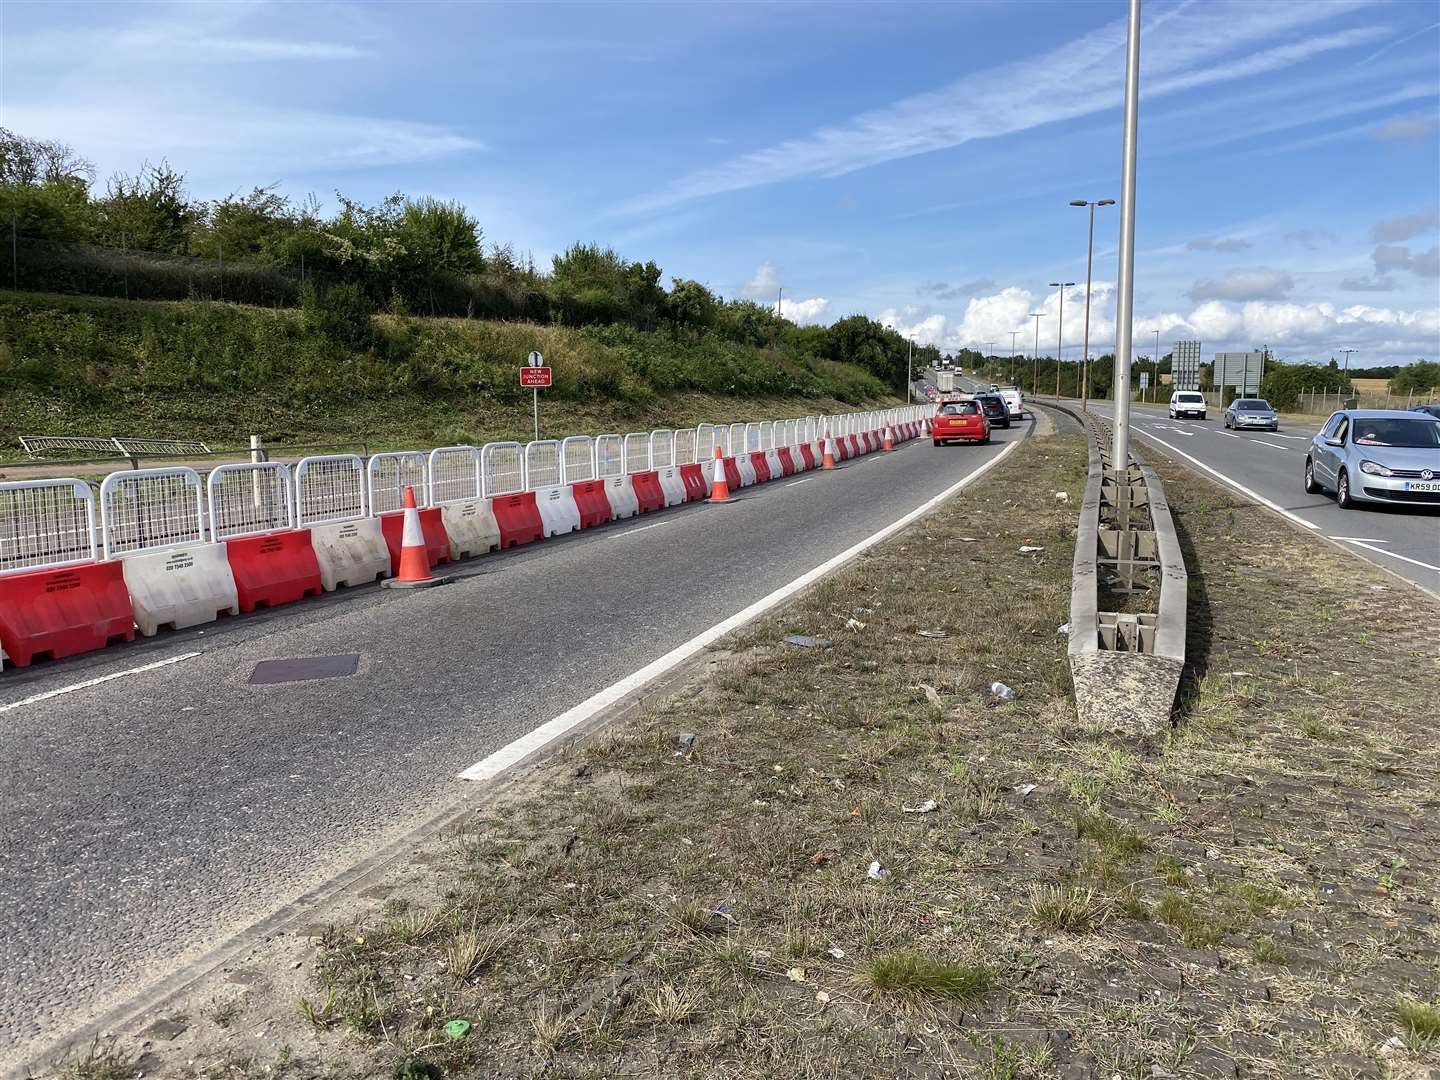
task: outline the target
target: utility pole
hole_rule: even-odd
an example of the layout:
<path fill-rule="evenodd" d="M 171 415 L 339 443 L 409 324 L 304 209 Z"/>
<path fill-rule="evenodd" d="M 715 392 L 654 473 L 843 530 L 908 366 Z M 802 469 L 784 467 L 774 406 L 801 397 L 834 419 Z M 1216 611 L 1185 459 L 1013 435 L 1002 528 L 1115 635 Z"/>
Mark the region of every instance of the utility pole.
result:
<path fill-rule="evenodd" d="M 1155 399 L 1158 400 L 1158 365 L 1160 345 L 1160 331 L 1158 328 L 1155 332 L 1156 343 L 1154 356 L 1152 362 L 1152 382 L 1155 393 Z"/>
<path fill-rule="evenodd" d="M 778 287 L 776 312 L 777 318 L 783 317 L 783 285 Z"/>
<path fill-rule="evenodd" d="M 1065 289 L 1073 286 L 1076 282 L 1063 282 L 1059 283 L 1050 283 L 1051 287 L 1059 287 L 1059 315 L 1057 335 L 1056 380 L 1056 398 L 1057 404 L 1059 399 L 1060 375 L 1060 369 L 1063 356 L 1063 307 L 1065 296 Z"/>
<path fill-rule="evenodd" d="M 1038 344 L 1040 319 L 1043 317 L 1043 313 L 1030 313 L 1029 317 L 1035 318 L 1035 345 L 1032 355 L 1032 394 L 1038 398 Z"/>
<path fill-rule="evenodd" d="M 1080 388 L 1082 412 L 1086 410 L 1088 395 L 1088 370 L 1090 356 L 1088 348 L 1093 260 L 1093 247 L 1095 212 L 1097 206 L 1114 206 L 1114 199 L 1090 200 L 1071 200 L 1071 206 L 1089 206 L 1089 229 L 1087 245 L 1087 283 L 1084 332 L 1084 339 L 1082 349 Z"/>
<path fill-rule="evenodd" d="M 1016 330 L 1010 332 L 1012 339 L 1012 347 L 1010 355 L 1011 384 L 1014 385 L 1014 379 L 1013 375 L 1014 365 L 1014 358 L 1017 352 L 1016 343 L 1016 339 L 1020 331 Z"/>
<path fill-rule="evenodd" d="M 1128 516 L 1128 489 L 1125 479 L 1128 474 L 1130 382 L 1134 279 L 1134 248 L 1141 19 L 1141 0 L 1129 0 L 1124 115 L 1119 266 L 1117 285 L 1117 339 L 1114 386 L 1114 430 L 1111 459 L 1121 500 L 1122 523 Z"/>
<path fill-rule="evenodd" d="M 907 337 L 907 343 L 909 347 L 907 353 L 907 377 L 905 391 L 905 396 L 907 403 L 913 400 L 913 339 Z"/>

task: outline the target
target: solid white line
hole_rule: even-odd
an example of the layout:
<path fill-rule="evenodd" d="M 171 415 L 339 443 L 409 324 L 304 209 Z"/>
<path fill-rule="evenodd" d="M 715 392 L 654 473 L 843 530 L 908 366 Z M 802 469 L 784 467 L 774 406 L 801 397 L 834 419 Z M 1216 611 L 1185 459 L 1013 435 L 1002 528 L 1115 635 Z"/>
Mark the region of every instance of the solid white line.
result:
<path fill-rule="evenodd" d="M 1440 572 L 1440 566 L 1434 565 L 1403 555 L 1377 547 L 1370 543 L 1347 538 L 1346 542 L 1359 547 L 1430 570 Z"/>
<path fill-rule="evenodd" d="M 728 633 L 758 617 L 875 545 L 884 541 L 996 466 L 1018 445 L 1019 441 L 1005 445 L 1001 452 L 937 495 L 896 521 L 673 649 L 660 657 L 459 773 L 459 779 L 478 781 L 490 779 L 571 731 L 614 703 L 672 669 Z"/>
<path fill-rule="evenodd" d="M 1332 536 L 1328 539 L 1339 541 L 1350 541 L 1366 543 L 1389 543 L 1389 540 L 1377 538 L 1363 538 L 1339 536 Z"/>
<path fill-rule="evenodd" d="M 1212 467 L 1152 434 L 1143 433 L 1146 438 L 1150 439 L 1185 458 L 1200 468 L 1252 499 L 1294 521 L 1310 529 L 1318 529 L 1318 526 L 1302 518 L 1218 471 Z"/>
<path fill-rule="evenodd" d="M 198 651 L 183 654 L 134 668 L 112 673 L 79 683 L 48 691 L 12 702 L 0 704 L 0 713 L 43 701 L 128 676 L 141 673 L 177 663 L 201 655 Z"/>
<path fill-rule="evenodd" d="M 810 481 L 814 477 L 805 477 L 782 486 L 787 487 L 795 486 Z"/>

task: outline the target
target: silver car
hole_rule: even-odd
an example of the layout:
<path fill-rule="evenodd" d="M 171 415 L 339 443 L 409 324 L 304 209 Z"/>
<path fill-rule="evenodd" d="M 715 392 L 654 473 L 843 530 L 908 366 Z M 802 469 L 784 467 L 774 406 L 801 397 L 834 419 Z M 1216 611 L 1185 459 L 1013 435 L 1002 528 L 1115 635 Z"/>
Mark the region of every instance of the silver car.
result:
<path fill-rule="evenodd" d="M 1278 431 L 1278 415 L 1265 399 L 1253 398 L 1238 398 L 1227 407 L 1224 417 L 1224 427 L 1238 430 L 1251 429 Z"/>
<path fill-rule="evenodd" d="M 1305 461 L 1304 488 L 1312 494 L 1333 489 L 1339 507 L 1350 508 L 1361 502 L 1440 506 L 1440 419 L 1401 410 L 1358 409 L 1335 412 L 1313 439 Z"/>

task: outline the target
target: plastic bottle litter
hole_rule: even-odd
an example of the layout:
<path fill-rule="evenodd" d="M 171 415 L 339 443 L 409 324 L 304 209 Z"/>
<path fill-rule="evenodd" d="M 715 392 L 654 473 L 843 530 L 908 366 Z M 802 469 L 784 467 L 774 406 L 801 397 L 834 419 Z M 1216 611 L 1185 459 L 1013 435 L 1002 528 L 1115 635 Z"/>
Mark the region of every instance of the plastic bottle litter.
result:
<path fill-rule="evenodd" d="M 1023 545 L 1018 548 L 1018 553 L 1029 553 L 1040 552 L 1044 550 L 1044 546 L 1028 545 Z"/>
<path fill-rule="evenodd" d="M 833 646 L 832 640 L 813 637 L 806 635 L 790 635 L 784 638 L 785 643 L 807 648 L 829 648 Z"/>
<path fill-rule="evenodd" d="M 919 805 L 914 807 L 902 806 L 902 812 L 908 814 L 926 814 L 934 812 L 938 809 L 938 803 L 933 799 L 928 799 Z"/>
<path fill-rule="evenodd" d="M 884 868 L 877 859 L 870 864 L 867 872 L 870 879 L 877 880 L 883 880 L 889 877 L 891 873 L 889 870 Z"/>
<path fill-rule="evenodd" d="M 1037 785 L 1033 783 L 1017 785 L 1014 790 L 1018 794 L 1023 798 L 1027 797 L 1036 789 Z"/>
<path fill-rule="evenodd" d="M 1015 693 L 1013 689 L 1004 683 L 996 681 L 991 684 L 989 688 L 989 692 L 992 697 L 1003 702 L 1008 702 L 1013 701 L 1015 697 Z"/>
<path fill-rule="evenodd" d="M 841 948 L 836 946 L 832 946 L 827 951 L 829 955 L 836 959 L 843 959 L 847 953 Z"/>
<path fill-rule="evenodd" d="M 1057 629 L 1057 634 L 1061 636 L 1068 636 L 1071 628 L 1068 622 L 1060 625 Z"/>
<path fill-rule="evenodd" d="M 932 639 L 940 639 L 949 636 L 945 631 L 938 629 L 923 629 L 916 632 L 919 636 Z"/>

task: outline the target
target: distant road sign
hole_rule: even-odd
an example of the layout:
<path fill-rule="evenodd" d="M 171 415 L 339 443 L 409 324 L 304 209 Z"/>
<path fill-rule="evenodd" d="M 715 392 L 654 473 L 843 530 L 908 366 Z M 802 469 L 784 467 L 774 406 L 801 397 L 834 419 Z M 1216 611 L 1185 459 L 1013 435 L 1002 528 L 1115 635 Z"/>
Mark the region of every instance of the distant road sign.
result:
<path fill-rule="evenodd" d="M 1192 340 L 1175 341 L 1172 352 L 1172 385 L 1175 390 L 1199 390 L 1201 342 Z"/>
<path fill-rule="evenodd" d="M 531 366 L 520 369 L 520 386 L 525 387 L 550 387 L 552 383 L 552 367 Z M 538 357 L 539 353 L 531 355 Z"/>
<path fill-rule="evenodd" d="M 1148 388 L 1150 384 L 1150 372 L 1141 372 L 1139 376 L 1140 380 L 1140 388 L 1143 390 Z"/>
<path fill-rule="evenodd" d="M 544 364 L 544 359 L 542 354 L 538 351 L 531 351 L 528 356 L 528 366 L 532 368 L 541 368 Z"/>

